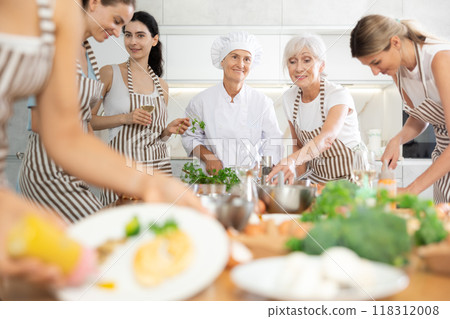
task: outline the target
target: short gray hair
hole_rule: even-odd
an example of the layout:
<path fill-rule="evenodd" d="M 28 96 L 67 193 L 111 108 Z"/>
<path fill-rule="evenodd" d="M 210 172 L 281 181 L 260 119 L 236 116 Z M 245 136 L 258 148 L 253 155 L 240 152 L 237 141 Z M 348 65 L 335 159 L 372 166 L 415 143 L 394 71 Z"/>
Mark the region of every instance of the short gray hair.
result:
<path fill-rule="evenodd" d="M 283 65 L 286 69 L 289 59 L 294 56 L 298 54 L 302 49 L 306 47 L 317 60 L 325 64 L 326 60 L 326 47 L 321 37 L 315 34 L 309 33 L 305 33 L 294 37 L 286 44 L 284 52 L 283 61 Z"/>

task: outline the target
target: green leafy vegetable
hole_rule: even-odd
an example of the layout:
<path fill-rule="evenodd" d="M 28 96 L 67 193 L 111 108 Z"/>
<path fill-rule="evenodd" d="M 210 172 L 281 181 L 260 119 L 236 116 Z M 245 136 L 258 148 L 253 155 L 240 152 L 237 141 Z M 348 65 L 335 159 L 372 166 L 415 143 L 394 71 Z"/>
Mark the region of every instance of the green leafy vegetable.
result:
<path fill-rule="evenodd" d="M 287 242 L 288 248 L 292 250 L 301 250 L 309 254 L 318 255 L 328 248 L 335 246 L 342 246 L 351 249 L 361 257 L 376 261 L 387 263 L 399 266 L 404 264 L 407 259 L 407 255 L 411 248 L 410 238 L 407 232 L 406 221 L 401 217 L 381 211 L 379 207 L 360 207 L 357 212 L 352 212 L 348 218 L 338 218 L 322 220 L 318 222 L 305 239 L 301 240 L 292 239 Z"/>
<path fill-rule="evenodd" d="M 140 230 L 140 224 L 138 219 L 137 216 L 135 216 L 126 224 L 125 229 L 125 231 L 126 237 L 130 237 L 139 234 Z"/>
<path fill-rule="evenodd" d="M 183 167 L 182 171 L 184 175 L 182 173 L 181 179 L 185 182 L 191 184 L 225 184 L 228 192 L 234 185 L 240 184 L 240 180 L 233 169 L 229 168 L 225 168 L 220 170 L 215 174 L 210 176 L 204 173 L 200 167 L 196 166 L 192 163 L 186 163 Z M 212 173 L 216 173 L 215 169 Z"/>
<path fill-rule="evenodd" d="M 197 128 L 196 125 L 197 123 L 198 125 L 203 131 L 205 128 L 205 123 L 202 121 L 197 120 L 199 119 L 194 118 L 192 122 L 192 125 L 191 130 L 194 134 Z"/>
<path fill-rule="evenodd" d="M 157 235 L 161 235 L 178 229 L 178 225 L 175 220 L 171 219 L 168 219 L 165 223 L 161 225 L 161 226 L 155 223 L 151 223 L 149 227 L 149 230 L 153 232 Z"/>

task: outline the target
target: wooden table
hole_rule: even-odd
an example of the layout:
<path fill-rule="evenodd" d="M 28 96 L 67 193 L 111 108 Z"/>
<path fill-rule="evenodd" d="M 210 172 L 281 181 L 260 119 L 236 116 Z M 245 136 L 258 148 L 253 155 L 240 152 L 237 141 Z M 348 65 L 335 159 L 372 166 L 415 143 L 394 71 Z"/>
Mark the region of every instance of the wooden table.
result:
<path fill-rule="evenodd" d="M 422 271 L 415 271 L 410 274 L 410 282 L 408 287 L 401 292 L 387 298 L 380 300 L 395 301 L 416 301 L 420 300 L 429 301 L 450 301 L 450 276 L 444 276 Z M 226 269 L 219 276 L 214 283 L 197 295 L 190 299 L 196 301 L 243 301 L 268 300 L 263 297 L 249 293 L 237 287 L 232 281 L 230 277 L 230 270 Z M 49 291 L 38 287 L 33 287 L 25 283 L 14 280 L 9 280 L 2 283 L 2 289 L 1 296 L 3 300 L 57 300 L 55 296 Z"/>
<path fill-rule="evenodd" d="M 413 257 L 410 266 L 407 270 L 410 280 L 409 286 L 404 290 L 396 294 L 381 300 L 394 301 L 416 301 L 420 300 L 429 301 L 450 301 L 450 276 L 440 275 L 422 270 L 418 270 L 417 261 Z M 230 269 L 226 268 L 210 286 L 189 300 L 200 301 L 241 301 L 266 300 L 266 298 L 246 292 L 235 285 L 232 281 L 230 275 Z M 54 294 L 50 291 L 38 287 L 34 287 L 26 283 L 11 279 L 5 280 L 0 277 L 0 299 L 5 300 L 57 300 Z M 110 207 L 133 203 L 135 201 L 119 201 L 115 204 Z"/>

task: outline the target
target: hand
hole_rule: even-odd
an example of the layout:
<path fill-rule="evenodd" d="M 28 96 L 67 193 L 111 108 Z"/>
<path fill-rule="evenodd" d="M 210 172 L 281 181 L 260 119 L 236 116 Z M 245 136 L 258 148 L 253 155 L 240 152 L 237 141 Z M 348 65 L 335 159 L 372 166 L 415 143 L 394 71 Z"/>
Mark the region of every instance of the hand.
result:
<path fill-rule="evenodd" d="M 205 214 L 211 214 L 207 209 L 203 207 L 199 199 L 190 188 L 191 186 L 171 177 L 158 173 L 146 179 L 147 185 L 145 188 L 143 199 L 146 202 L 165 202 L 181 206 L 185 206 L 193 208 Z"/>
<path fill-rule="evenodd" d="M 391 139 L 387 145 L 385 150 L 381 158 L 382 163 L 387 163 L 389 168 L 394 169 L 397 167 L 397 162 L 399 158 L 400 154 L 400 143 L 398 139 L 394 137 L 395 138 Z"/>
<path fill-rule="evenodd" d="M 8 191 L 0 191 L 0 274 L 6 277 L 16 277 L 37 284 L 49 286 L 60 286 L 64 285 L 66 281 L 60 269 L 56 266 L 46 264 L 35 258 L 12 258 L 8 255 L 7 248 L 7 236 L 12 227 L 18 222 L 27 214 L 31 212 L 38 214 L 42 217 L 55 224 L 57 227 L 64 228 L 64 223 L 49 212 L 42 212 L 37 208 L 25 202 L 14 194 Z"/>
<path fill-rule="evenodd" d="M 169 136 L 173 134 L 178 134 L 182 135 L 190 126 L 190 119 L 188 118 L 178 118 L 169 123 L 165 130 L 167 135 Z"/>
<path fill-rule="evenodd" d="M 292 157 L 288 157 L 284 159 L 283 159 L 272 169 L 271 173 L 267 176 L 266 181 L 268 182 L 281 171 L 283 171 L 284 175 L 284 180 L 281 182 L 284 183 L 288 179 L 288 183 L 292 185 L 296 176 L 295 169 L 295 161 Z M 274 184 L 278 184 L 278 177 L 274 180 Z"/>
<path fill-rule="evenodd" d="M 223 169 L 223 166 L 221 161 L 214 156 L 210 156 L 214 158 L 209 159 L 205 162 L 206 166 L 206 170 L 208 174 L 212 175 L 216 175 L 220 169 Z M 215 173 L 214 171 L 215 169 Z"/>
<path fill-rule="evenodd" d="M 147 125 L 151 124 L 152 120 L 152 118 L 151 113 L 139 108 L 134 110 L 130 113 L 126 114 L 125 119 L 125 123 L 123 124 L 133 125 L 131 124 Z"/>

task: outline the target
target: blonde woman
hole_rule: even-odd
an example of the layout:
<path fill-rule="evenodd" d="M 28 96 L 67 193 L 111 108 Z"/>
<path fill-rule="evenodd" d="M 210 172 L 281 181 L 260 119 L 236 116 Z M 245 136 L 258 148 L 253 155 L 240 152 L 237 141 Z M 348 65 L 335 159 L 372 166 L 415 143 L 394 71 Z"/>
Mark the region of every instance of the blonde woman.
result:
<path fill-rule="evenodd" d="M 432 154 L 432 165 L 406 188 L 399 190 L 417 195 L 434 184 L 434 199 L 436 203 L 450 201 L 450 155 L 448 129 L 450 122 L 450 43 L 431 36 L 418 28 L 415 22 L 406 20 L 401 21 L 381 15 L 370 15 L 361 19 L 352 31 L 350 43 L 352 56 L 357 58 L 364 65 L 369 66 L 375 76 L 380 73 L 390 75 L 397 85 L 404 103 L 404 110 L 408 113 L 409 117 L 400 132 L 390 140 L 382 157 L 382 161 L 388 161 L 391 168 L 395 168 L 400 154 L 400 146 L 421 134 L 430 123 L 433 127 L 436 138 L 436 146 Z"/>

